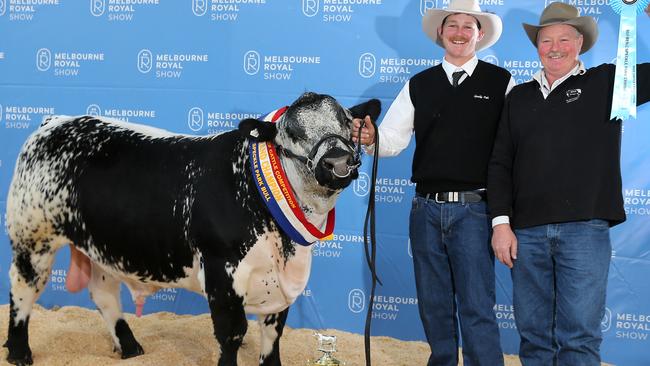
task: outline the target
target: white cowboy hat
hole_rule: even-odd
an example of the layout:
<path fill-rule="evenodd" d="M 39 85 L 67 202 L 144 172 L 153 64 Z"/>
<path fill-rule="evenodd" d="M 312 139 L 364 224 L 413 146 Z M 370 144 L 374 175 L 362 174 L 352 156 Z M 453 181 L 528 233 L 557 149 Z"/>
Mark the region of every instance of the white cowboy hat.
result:
<path fill-rule="evenodd" d="M 590 16 L 579 16 L 579 12 L 577 8 L 568 4 L 560 3 L 552 3 L 543 10 L 540 18 L 539 25 L 534 25 L 522 23 L 524 29 L 532 43 L 537 49 L 537 38 L 539 30 L 544 27 L 557 24 L 563 24 L 570 25 L 577 29 L 583 36 L 583 45 L 580 54 L 587 52 L 594 44 L 598 37 L 598 27 L 594 18 Z"/>
<path fill-rule="evenodd" d="M 433 8 L 428 10 L 423 17 L 423 30 L 435 43 L 444 48 L 442 40 L 438 38 L 438 34 L 437 30 L 441 25 L 444 18 L 450 15 L 460 13 L 471 15 L 477 19 L 481 25 L 481 29 L 484 33 L 484 37 L 476 44 L 476 52 L 494 45 L 500 36 L 503 28 L 501 19 L 498 15 L 481 11 L 478 0 L 451 0 L 448 8 L 444 9 Z"/>

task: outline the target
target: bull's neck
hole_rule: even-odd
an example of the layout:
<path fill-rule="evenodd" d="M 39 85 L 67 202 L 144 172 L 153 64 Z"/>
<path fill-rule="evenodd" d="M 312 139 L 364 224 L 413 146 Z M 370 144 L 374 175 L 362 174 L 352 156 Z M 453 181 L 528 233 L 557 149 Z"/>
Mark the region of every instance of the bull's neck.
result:
<path fill-rule="evenodd" d="M 314 226 L 321 227 L 326 221 L 328 213 L 334 208 L 339 192 L 333 192 L 319 185 L 312 172 L 306 176 L 304 168 L 300 166 L 301 162 L 281 156 L 281 161 L 291 185 L 296 198 L 306 217 Z"/>

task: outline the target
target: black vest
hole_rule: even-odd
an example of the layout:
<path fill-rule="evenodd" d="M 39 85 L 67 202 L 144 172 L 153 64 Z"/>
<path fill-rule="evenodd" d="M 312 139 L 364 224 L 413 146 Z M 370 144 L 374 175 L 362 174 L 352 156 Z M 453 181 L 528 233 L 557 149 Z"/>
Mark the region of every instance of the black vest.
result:
<path fill-rule="evenodd" d="M 409 82 L 411 102 L 415 108 L 414 127 L 416 143 L 412 169 L 412 181 L 416 183 L 416 191 L 420 193 L 428 193 L 472 190 L 486 187 L 487 168 L 505 96 L 506 88 L 512 75 L 506 70 L 480 60 L 472 76 L 467 78 L 456 88 L 452 87 L 441 65 L 427 69 L 415 75 Z"/>

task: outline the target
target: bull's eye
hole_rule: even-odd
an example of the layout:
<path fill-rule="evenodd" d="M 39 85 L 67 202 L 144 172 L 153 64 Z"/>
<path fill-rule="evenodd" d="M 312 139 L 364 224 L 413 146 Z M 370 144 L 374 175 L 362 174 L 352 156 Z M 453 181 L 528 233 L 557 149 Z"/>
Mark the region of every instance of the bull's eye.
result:
<path fill-rule="evenodd" d="M 304 140 L 306 136 L 305 136 L 302 134 L 298 133 L 292 129 L 286 129 L 287 133 L 290 139 L 295 140 L 293 141 L 300 140 Z"/>

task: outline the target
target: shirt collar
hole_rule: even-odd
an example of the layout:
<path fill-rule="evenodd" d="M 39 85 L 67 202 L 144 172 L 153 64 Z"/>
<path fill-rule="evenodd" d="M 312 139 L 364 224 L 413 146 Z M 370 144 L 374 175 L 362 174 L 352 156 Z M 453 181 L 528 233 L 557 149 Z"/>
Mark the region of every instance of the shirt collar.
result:
<path fill-rule="evenodd" d="M 478 63 L 478 59 L 476 55 L 475 55 L 464 64 L 459 67 L 454 65 L 449 62 L 443 57 L 442 67 L 450 80 L 452 73 L 461 69 L 466 72 L 469 77 L 471 77 Z"/>
<path fill-rule="evenodd" d="M 584 63 L 580 60 L 578 60 L 578 64 L 569 72 L 561 78 L 557 80 L 551 85 L 549 87 L 543 68 L 539 70 L 533 75 L 533 79 L 539 84 L 542 91 L 546 91 L 550 93 L 553 89 L 572 76 L 585 74 L 586 70 Z"/>

